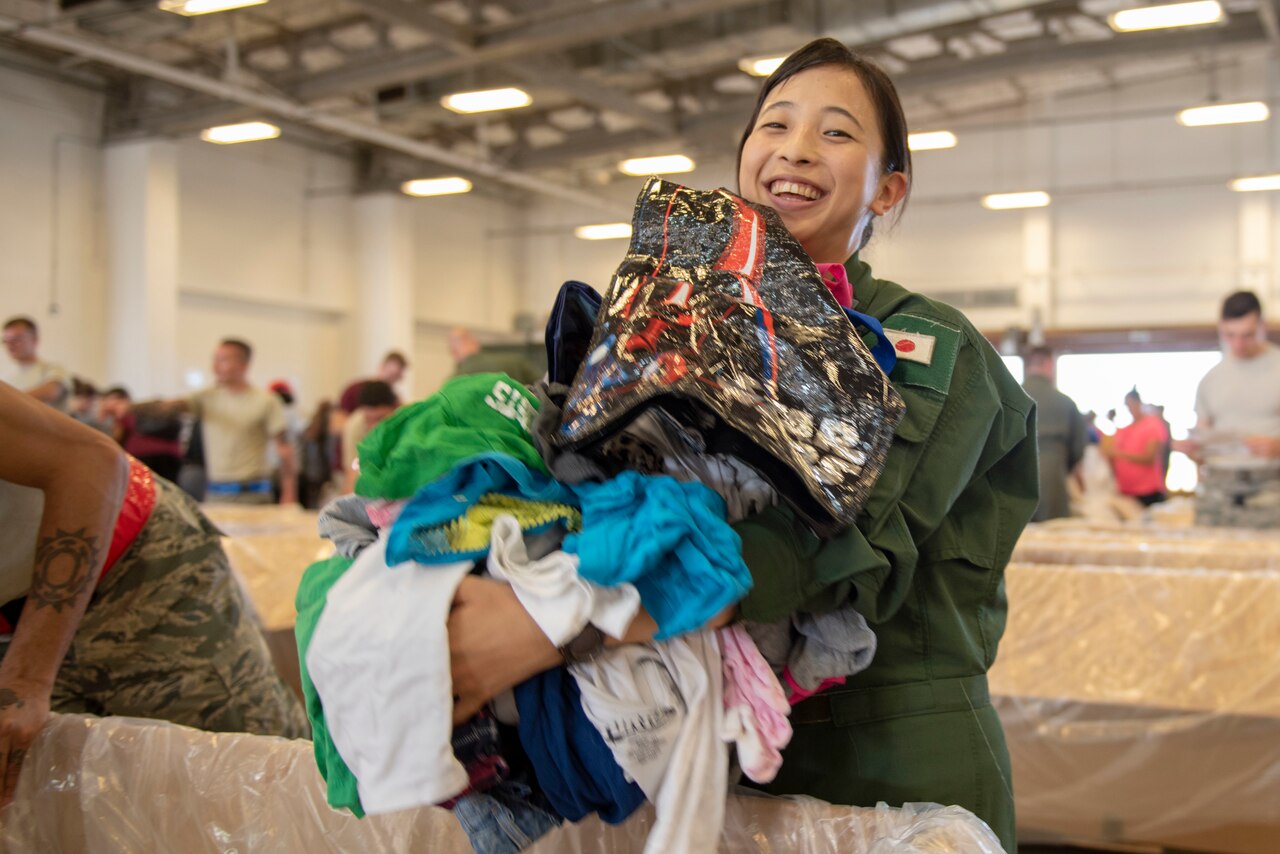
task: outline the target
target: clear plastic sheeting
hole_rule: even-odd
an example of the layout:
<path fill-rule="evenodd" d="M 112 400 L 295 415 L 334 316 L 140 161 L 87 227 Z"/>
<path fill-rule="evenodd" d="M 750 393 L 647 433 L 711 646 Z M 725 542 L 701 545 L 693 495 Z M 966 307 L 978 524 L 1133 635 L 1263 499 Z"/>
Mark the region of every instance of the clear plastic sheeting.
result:
<path fill-rule="evenodd" d="M 1280 579 L 1280 572 L 1264 568 L 1222 569 L 1210 549 L 1190 550 L 1200 569 L 1019 563 L 1008 567 L 1009 624 L 990 681 L 993 700 L 1006 729 L 1013 765 L 1020 837 L 1154 844 L 1180 849 L 1253 854 L 1280 852 Z M 1161 531 L 1138 529 L 1127 540 L 1110 530 L 1096 543 L 1083 533 L 1073 553 L 1095 558 L 1160 543 Z M 1199 541 L 1190 530 L 1172 533 L 1166 555 Z M 1221 541 L 1227 556 L 1247 554 L 1229 549 L 1240 539 Z M 1023 558 L 1031 551 L 1024 543 L 1017 554 Z"/>
<path fill-rule="evenodd" d="M 238 734 L 212 734 L 161 722 L 132 719 L 55 715 L 26 758 L 14 804 L 4 813 L 0 839 L 6 852 L 57 851 L 63 854 L 121 854 L 137 852 L 392 852 L 470 852 L 470 845 L 450 813 L 433 807 L 362 819 L 328 808 L 308 742 Z M 980 820 L 961 808 L 911 804 L 901 809 L 835 807 L 816 800 L 736 796 L 730 798 L 722 852 L 794 852 L 802 854 L 1001 854 L 996 837 Z M 536 852 L 640 852 L 653 818 L 652 809 L 643 810 L 619 828 L 588 822 L 555 830 L 530 850 Z"/>
<path fill-rule="evenodd" d="M 1068 565 L 1126 566 L 1176 569 L 1185 568 L 1243 570 L 1280 570 L 1280 531 L 1194 527 L 1178 524 L 1179 514 L 1172 512 L 1160 515 L 1153 515 L 1143 524 L 1101 524 L 1074 518 L 1066 518 L 1028 526 L 1018 542 L 1013 557 L 1014 562 Z"/>

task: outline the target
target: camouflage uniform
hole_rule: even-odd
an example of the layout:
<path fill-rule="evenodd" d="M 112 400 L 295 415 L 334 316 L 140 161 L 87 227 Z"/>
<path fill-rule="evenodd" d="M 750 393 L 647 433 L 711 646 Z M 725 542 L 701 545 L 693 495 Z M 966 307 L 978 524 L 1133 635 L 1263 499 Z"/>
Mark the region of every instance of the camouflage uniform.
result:
<path fill-rule="evenodd" d="M 53 711 L 157 718 L 207 730 L 304 737 L 310 732 L 302 705 L 278 676 L 253 612 L 235 578 L 220 545 L 218 530 L 205 518 L 191 499 L 169 482 L 156 477 L 157 502 L 142 532 L 98 585 L 57 677 L 51 703 Z"/>

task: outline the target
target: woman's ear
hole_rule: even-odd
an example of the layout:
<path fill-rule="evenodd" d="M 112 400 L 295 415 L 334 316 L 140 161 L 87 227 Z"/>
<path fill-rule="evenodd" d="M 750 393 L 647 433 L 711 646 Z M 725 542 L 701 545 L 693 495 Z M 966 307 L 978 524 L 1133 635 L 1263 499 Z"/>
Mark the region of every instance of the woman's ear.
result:
<path fill-rule="evenodd" d="M 875 194 L 868 208 L 877 216 L 884 216 L 900 203 L 905 196 L 908 188 L 908 183 L 905 173 L 898 171 L 885 174 L 880 180 Z"/>

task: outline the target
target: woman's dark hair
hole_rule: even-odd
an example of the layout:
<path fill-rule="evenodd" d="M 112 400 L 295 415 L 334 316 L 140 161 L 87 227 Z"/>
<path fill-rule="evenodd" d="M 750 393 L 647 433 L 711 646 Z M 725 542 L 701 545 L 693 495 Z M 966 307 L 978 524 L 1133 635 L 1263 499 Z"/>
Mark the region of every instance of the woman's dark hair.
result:
<path fill-rule="evenodd" d="M 739 144 L 736 170 L 740 172 L 743 149 L 755 126 L 768 95 L 783 82 L 801 72 L 818 66 L 833 65 L 853 72 L 863 84 L 876 112 L 883 148 L 883 166 L 885 173 L 903 172 L 907 180 L 907 193 L 898 209 L 899 216 L 909 196 L 913 177 L 907 122 L 896 88 L 886 72 L 874 62 L 859 55 L 837 40 L 830 38 L 821 38 L 810 42 L 788 56 L 783 62 L 764 82 Z M 869 222 L 858 250 L 865 247 L 873 232 Z"/>

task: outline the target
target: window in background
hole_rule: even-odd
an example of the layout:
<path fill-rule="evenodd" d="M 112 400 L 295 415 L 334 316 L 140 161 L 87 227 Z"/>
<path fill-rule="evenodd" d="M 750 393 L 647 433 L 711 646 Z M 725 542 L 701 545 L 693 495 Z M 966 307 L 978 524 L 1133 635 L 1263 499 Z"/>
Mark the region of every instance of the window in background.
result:
<path fill-rule="evenodd" d="M 1057 387 L 1074 400 L 1082 412 L 1097 412 L 1097 424 L 1105 432 L 1113 432 L 1117 426 L 1126 426 L 1131 420 L 1124 404 L 1124 395 L 1135 386 L 1146 404 L 1164 406 L 1164 419 L 1169 422 L 1172 438 L 1185 438 L 1195 423 L 1195 392 L 1200 380 L 1222 357 L 1218 351 L 1099 354 L 1072 354 L 1060 356 L 1057 361 Z M 1184 455 L 1175 453 L 1171 459 L 1167 485 L 1170 490 L 1193 490 L 1196 483 L 1195 465 Z M 1106 413 L 1113 408 L 1116 412 L 1115 423 L 1106 421 Z"/>
<path fill-rule="evenodd" d="M 1002 355 L 1001 358 L 1009 372 L 1020 385 L 1024 379 L 1024 369 L 1023 358 L 1020 356 L 1008 356 Z"/>

